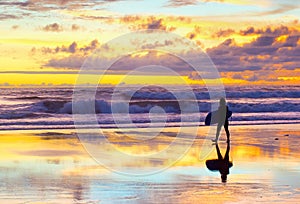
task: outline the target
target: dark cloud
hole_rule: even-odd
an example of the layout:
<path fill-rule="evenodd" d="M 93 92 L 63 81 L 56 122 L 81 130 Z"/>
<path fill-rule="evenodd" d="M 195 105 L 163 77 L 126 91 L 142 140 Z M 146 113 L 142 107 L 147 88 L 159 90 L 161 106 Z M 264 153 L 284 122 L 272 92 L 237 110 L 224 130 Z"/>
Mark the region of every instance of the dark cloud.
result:
<path fill-rule="evenodd" d="M 35 74 L 76 74 L 79 72 L 77 71 L 0 71 L 1 74 L 26 74 L 30 75 Z"/>
<path fill-rule="evenodd" d="M 147 44 L 144 45 L 140 48 L 145 49 L 156 49 L 160 47 L 168 46 L 173 45 L 174 42 L 170 40 L 166 40 L 162 43 L 161 43 L 157 41 L 155 43 Z"/>
<path fill-rule="evenodd" d="M 158 19 L 154 18 L 151 18 L 151 21 L 150 19 L 148 24 L 146 24 L 146 28 L 149 29 L 159 29 L 166 30 L 166 26 L 164 25 L 163 24 L 163 20 L 162 18 Z"/>
<path fill-rule="evenodd" d="M 69 45 L 65 46 L 67 45 L 57 46 L 56 48 L 42 47 L 42 48 L 38 50 L 44 54 L 52 54 L 50 55 L 61 53 L 61 52 L 65 53 L 69 53 L 70 55 L 66 57 L 58 58 L 55 56 L 47 62 L 44 66 L 49 67 L 60 68 L 77 69 L 81 67 L 85 59 L 95 50 L 100 46 L 100 43 L 95 39 L 88 44 L 80 47 L 77 42 L 74 42 Z M 32 52 L 33 54 L 37 52 L 37 48 L 32 48 Z"/>
<path fill-rule="evenodd" d="M 259 32 L 258 34 L 254 27 L 248 27 L 247 29 L 243 30 L 240 31 L 240 34 L 246 36 L 246 35 L 261 34 L 259 30 L 258 32 Z"/>
<path fill-rule="evenodd" d="M 70 69 L 79 69 L 82 65 L 87 57 L 85 56 L 80 55 L 78 54 L 74 54 L 76 55 L 71 55 L 67 57 L 57 59 L 55 58 L 49 60 L 45 65 L 47 67 L 61 68 Z"/>
<path fill-rule="evenodd" d="M 217 38 L 223 37 L 227 37 L 230 36 L 230 35 L 235 33 L 236 32 L 232 29 L 228 29 L 224 30 L 220 30 L 216 32 L 216 33 L 211 36 Z"/>
<path fill-rule="evenodd" d="M 42 49 L 37 50 L 37 48 L 33 47 L 31 51 L 33 53 L 37 52 L 35 51 L 40 51 L 44 54 L 54 54 L 62 52 L 67 53 L 80 53 L 83 55 L 89 54 L 90 53 L 100 46 L 100 44 L 97 39 L 96 39 L 92 41 L 87 45 L 85 45 L 81 47 L 79 47 L 77 42 L 73 42 L 69 45 L 65 45 L 55 47 L 57 48 L 45 47 L 40 48 Z"/>
<path fill-rule="evenodd" d="M 23 6 L 23 7 L 27 6 L 32 2 L 28 1 L 24 1 L 26 2 L 20 1 L 2 1 L 1 3 L 0 1 L 0 6 Z"/>
<path fill-rule="evenodd" d="M 244 35 L 250 35 L 255 34 L 260 36 L 251 42 L 241 45 L 237 45 L 233 39 L 228 39 L 214 48 L 207 49 L 207 52 L 217 67 L 222 72 L 239 72 L 247 70 L 253 72 L 258 71 L 262 73 L 261 71 L 282 69 L 293 70 L 300 67 L 300 59 L 296 56 L 300 56 L 300 47 L 299 42 L 300 36 L 300 32 L 294 29 L 290 29 L 284 26 L 280 26 L 276 28 L 256 29 L 252 27 L 240 32 Z M 258 76 L 256 75 L 246 80 L 256 80 Z M 241 78 L 236 76 L 235 76 L 235 78 Z"/>
<path fill-rule="evenodd" d="M 275 37 L 266 36 L 263 36 L 259 37 L 254 41 L 252 45 L 255 46 L 268 46 L 272 45 L 275 41 Z"/>
<path fill-rule="evenodd" d="M 293 31 L 286 26 L 281 25 L 280 27 L 273 28 L 273 29 L 270 27 L 268 27 L 264 29 L 256 29 L 253 27 L 249 27 L 246 29 L 239 32 L 240 34 L 245 36 L 250 35 L 259 35 L 264 34 L 266 36 L 273 36 L 286 35 L 291 33 Z"/>
<path fill-rule="evenodd" d="M 61 32 L 63 31 L 63 27 L 59 24 L 58 23 L 54 23 L 52 24 L 47 25 L 41 29 L 44 31 L 49 32 Z"/>
<path fill-rule="evenodd" d="M 2 14 L 4 13 L 0 14 L 0 21 L 3 20 L 17 19 L 22 18 L 20 16 L 11 14 Z"/>
<path fill-rule="evenodd" d="M 147 22 L 145 23 L 143 23 L 139 25 L 138 26 L 139 29 L 154 29 L 169 30 L 173 30 L 173 27 L 167 27 L 167 26 L 163 19 L 161 18 L 157 18 L 152 16 L 148 18 L 147 17 Z"/>
<path fill-rule="evenodd" d="M 235 73 L 230 77 L 233 79 L 244 79 L 244 78 L 242 73 Z"/>
<path fill-rule="evenodd" d="M 76 42 L 73 42 L 68 48 L 69 52 L 74 53 L 75 53 L 77 49 L 77 45 L 78 46 Z"/>
<path fill-rule="evenodd" d="M 169 0 L 166 6 L 167 7 L 179 7 L 193 5 L 195 5 L 200 1 L 196 0 Z"/>
<path fill-rule="evenodd" d="M 137 68 L 147 66 L 152 66 L 153 67 L 149 67 L 149 71 L 147 71 L 147 74 L 160 75 L 165 75 L 164 71 L 159 69 L 160 68 L 156 69 L 154 68 L 160 66 L 167 67 L 178 73 L 189 73 L 193 71 L 193 68 L 188 64 L 177 56 L 165 53 L 163 54 L 157 51 L 148 51 L 148 53 L 147 54 L 130 56 L 130 55 L 127 56 L 119 60 L 112 65 L 110 69 L 110 72 L 115 73 L 126 73 L 130 70 L 133 70 Z"/>
<path fill-rule="evenodd" d="M 4 7 L 17 8 L 26 11 L 37 11 L 41 12 L 42 11 L 63 10 L 85 9 L 95 9 L 96 6 L 98 10 L 102 5 L 103 9 L 107 5 L 115 2 L 122 1 L 124 0 L 42 0 L 44 1 L 38 0 L 26 0 L 28 1 L 20 0 L 15 0 L 9 1 L 5 0 L 0 2 L 0 7 Z"/>
<path fill-rule="evenodd" d="M 168 31 L 172 31 L 176 30 L 176 27 L 172 26 L 168 26 L 169 21 L 170 22 L 182 22 L 187 24 L 191 23 L 192 19 L 193 18 L 182 16 L 169 16 L 162 18 L 158 18 L 154 16 L 149 16 L 147 17 L 143 16 L 131 15 L 127 15 L 119 18 L 119 22 L 124 24 L 128 24 L 130 29 L 132 30 L 136 30 L 155 29 L 159 29 Z"/>
<path fill-rule="evenodd" d="M 95 40 L 91 41 L 89 45 L 83 46 L 84 47 L 80 48 L 80 51 L 87 52 L 91 52 L 93 51 L 100 46 L 100 44 L 96 38 Z"/>
<path fill-rule="evenodd" d="M 300 39 L 300 35 L 296 35 L 294 36 L 288 36 L 288 37 L 285 42 L 283 46 L 286 47 L 294 47 L 298 46 L 298 43 Z"/>
<path fill-rule="evenodd" d="M 118 20 L 122 23 L 128 24 L 130 29 L 133 30 L 139 30 L 154 29 L 158 29 L 168 31 L 172 31 L 176 30 L 176 28 L 172 26 L 168 26 L 165 18 L 158 18 L 154 16 L 149 16 L 145 18 L 137 16 L 125 16 L 119 19 L 121 20 Z"/>
<path fill-rule="evenodd" d="M 117 74 L 124 74 L 131 70 L 141 67 L 150 66 L 146 74 L 157 75 L 165 75 L 164 71 L 156 67 L 161 66 L 168 67 L 178 73 L 183 73 L 187 74 L 192 72 L 193 68 L 188 64 L 177 56 L 164 53 L 156 52 L 158 51 L 149 50 L 146 55 L 144 52 L 142 54 L 136 53 L 132 55 L 128 55 L 124 56 L 115 62 L 106 73 Z M 65 69 L 76 70 L 80 69 L 86 59 L 90 55 L 82 55 L 78 52 L 67 57 L 59 58 L 54 58 L 48 61 L 44 66 L 60 69 Z M 98 66 L 105 66 L 108 59 L 101 59 L 92 58 L 96 61 L 101 60 L 95 65 L 90 66 L 92 71 L 103 67 Z"/>

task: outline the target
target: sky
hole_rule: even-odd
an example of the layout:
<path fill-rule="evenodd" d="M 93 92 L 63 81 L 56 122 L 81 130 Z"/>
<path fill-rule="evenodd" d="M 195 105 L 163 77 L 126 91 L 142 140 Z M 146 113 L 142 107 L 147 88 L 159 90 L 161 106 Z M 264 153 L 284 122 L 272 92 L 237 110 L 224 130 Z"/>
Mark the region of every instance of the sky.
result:
<path fill-rule="evenodd" d="M 204 51 L 215 65 L 224 83 L 230 85 L 300 85 L 300 2 L 289 0 L 263 0 L 259 1 L 243 0 L 104 0 L 0 0 L 0 85 L 21 85 L 44 84 L 49 85 L 72 84 L 76 83 L 77 75 L 83 64 L 98 50 L 105 48 L 105 60 L 110 59 L 131 46 L 137 49 L 137 53 L 128 53 L 120 59 L 116 66 L 104 77 L 102 82 L 106 84 L 117 84 L 137 65 L 161 63 L 166 64 L 173 69 L 189 83 L 200 83 L 201 78 L 190 69 L 187 64 L 170 54 L 158 51 L 166 47 L 174 50 L 173 55 L 182 54 L 184 49 L 173 39 L 166 39 L 154 41 L 146 46 L 141 38 L 130 44 L 126 42 L 118 47 L 110 47 L 105 43 L 127 33 L 148 29 L 157 29 L 170 33 L 175 34 L 192 42 Z M 151 76 L 131 77 L 126 83 L 177 83 L 177 78 L 156 70 Z M 91 71 L 89 77 L 99 74 Z M 137 48 L 148 48 L 143 51 Z"/>

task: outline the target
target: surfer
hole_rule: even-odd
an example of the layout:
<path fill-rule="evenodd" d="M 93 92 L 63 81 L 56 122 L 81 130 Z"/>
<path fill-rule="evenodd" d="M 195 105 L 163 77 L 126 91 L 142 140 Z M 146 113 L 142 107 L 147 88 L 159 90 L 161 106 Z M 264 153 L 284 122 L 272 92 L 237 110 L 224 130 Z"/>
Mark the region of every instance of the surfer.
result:
<path fill-rule="evenodd" d="M 226 100 L 223 98 L 221 98 L 219 102 L 218 115 L 218 122 L 216 134 L 216 139 L 213 140 L 213 142 L 218 142 L 219 137 L 222 126 L 224 126 L 225 131 L 226 133 L 227 139 L 227 143 L 231 142 L 230 141 L 230 134 L 228 126 L 229 126 L 228 117 L 228 111 L 229 113 L 228 106 L 226 104 Z"/>

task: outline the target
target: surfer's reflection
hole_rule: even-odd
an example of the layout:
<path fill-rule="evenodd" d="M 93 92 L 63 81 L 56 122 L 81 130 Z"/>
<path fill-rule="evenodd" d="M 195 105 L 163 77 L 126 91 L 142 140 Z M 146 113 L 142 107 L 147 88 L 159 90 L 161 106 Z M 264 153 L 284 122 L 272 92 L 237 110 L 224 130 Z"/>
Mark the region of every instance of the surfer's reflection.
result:
<path fill-rule="evenodd" d="M 233 165 L 232 161 L 229 161 L 230 145 L 230 143 L 227 143 L 227 148 L 224 157 L 222 155 L 219 148 L 218 144 L 216 144 L 216 149 L 218 157 L 218 159 L 206 160 L 206 165 L 209 170 L 214 171 L 219 171 L 221 175 L 221 179 L 223 183 L 227 182 L 227 176 L 229 173 L 229 167 L 230 169 Z"/>

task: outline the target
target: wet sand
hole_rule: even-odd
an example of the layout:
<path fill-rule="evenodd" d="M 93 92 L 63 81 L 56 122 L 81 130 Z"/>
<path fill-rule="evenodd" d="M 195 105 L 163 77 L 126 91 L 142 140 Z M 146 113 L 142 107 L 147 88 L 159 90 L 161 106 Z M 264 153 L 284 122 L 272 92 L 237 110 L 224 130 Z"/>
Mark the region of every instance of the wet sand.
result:
<path fill-rule="evenodd" d="M 210 138 L 205 137 L 208 127 L 200 127 L 196 139 L 192 139 L 188 128 L 183 130 L 185 134 L 185 138 L 172 144 L 175 148 L 157 157 L 158 152 L 166 149 L 170 143 L 174 141 L 178 128 L 165 128 L 160 136 L 147 140 L 147 132 L 126 129 L 122 130 L 106 130 L 107 139 L 114 146 L 116 150 L 133 157 L 142 156 L 137 160 L 123 160 L 114 156 L 114 152 L 107 148 L 106 144 L 97 144 L 97 148 L 110 151 L 108 154 L 111 166 L 102 167 L 87 152 L 80 142 L 74 130 L 39 130 L 17 131 L 0 131 L 0 203 L 251 203 L 255 202 L 276 203 L 296 203 L 300 201 L 300 139 L 300 128 L 298 124 L 288 125 L 234 126 L 230 127 L 232 137 L 230 155 L 233 165 L 228 176 L 227 183 L 222 183 L 219 172 L 212 172 L 207 169 L 205 163 L 205 159 L 213 159 L 217 157 L 215 146 L 211 145 Z M 193 142 L 192 146 L 184 156 L 174 164 L 168 158 L 175 154 L 181 155 L 183 145 L 188 142 Z M 156 172 L 162 169 L 166 170 L 145 176 L 127 175 L 120 174 L 125 172 Z M 224 132 L 219 143 L 222 154 L 225 154 L 226 146 Z M 204 159 L 200 157 L 202 151 L 208 152 Z M 142 143 L 135 137 L 143 135 Z M 113 173 L 110 169 L 118 170 L 119 173 Z"/>

